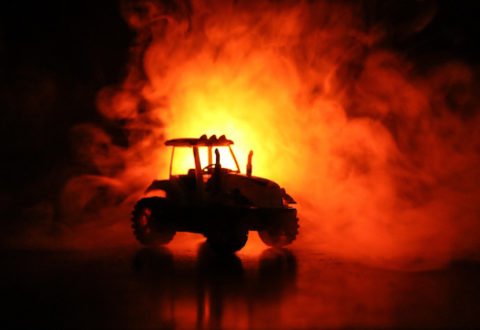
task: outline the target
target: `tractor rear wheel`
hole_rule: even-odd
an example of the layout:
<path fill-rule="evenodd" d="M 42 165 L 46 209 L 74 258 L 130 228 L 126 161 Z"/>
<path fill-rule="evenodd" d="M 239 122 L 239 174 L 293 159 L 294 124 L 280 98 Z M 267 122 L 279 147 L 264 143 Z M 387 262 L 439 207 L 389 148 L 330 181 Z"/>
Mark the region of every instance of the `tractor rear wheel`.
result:
<path fill-rule="evenodd" d="M 262 241 L 267 245 L 273 247 L 280 248 L 287 245 L 291 244 L 295 240 L 298 233 L 298 218 L 295 217 L 294 220 L 290 220 L 284 221 L 281 225 L 277 226 L 267 229 L 259 231 L 259 235 Z"/>
<path fill-rule="evenodd" d="M 167 218 L 167 203 L 164 198 L 156 197 L 152 197 L 150 198 L 143 198 L 137 202 L 132 213 L 132 227 L 137 240 L 144 245 L 165 244 L 172 240 L 176 232 L 171 222 Z"/>

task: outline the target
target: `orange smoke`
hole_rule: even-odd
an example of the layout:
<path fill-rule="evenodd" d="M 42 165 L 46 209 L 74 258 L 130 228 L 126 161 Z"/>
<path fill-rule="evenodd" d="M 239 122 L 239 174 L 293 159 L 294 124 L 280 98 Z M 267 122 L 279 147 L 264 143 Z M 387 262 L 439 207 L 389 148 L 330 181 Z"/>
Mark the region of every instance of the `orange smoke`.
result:
<path fill-rule="evenodd" d="M 243 171 L 249 150 L 254 149 L 253 168 L 254 175 L 270 178 L 283 186 L 297 200 L 302 226 L 298 245 L 367 262 L 394 267 L 429 267 L 455 258 L 477 256 L 480 249 L 480 190 L 477 186 L 480 178 L 479 156 L 480 146 L 478 103 L 474 96 L 475 72 L 461 63 L 448 63 L 426 74 L 417 74 L 413 65 L 401 56 L 379 46 L 383 33 L 379 27 L 367 27 L 362 21 L 361 7 L 325 2 L 271 3 L 265 0 L 248 3 L 229 1 L 194 1 L 191 5 L 181 2 L 171 6 L 147 0 L 124 6 L 125 18 L 138 33 L 128 76 L 121 87 L 103 89 L 98 98 L 99 111 L 107 118 L 122 121 L 129 140 L 129 147 L 122 152 L 124 168 L 113 175 L 131 191 L 141 191 L 152 179 L 167 177 L 169 154 L 163 146 L 164 139 L 179 137 L 198 137 L 203 134 L 224 134 L 235 142 L 234 148 Z"/>

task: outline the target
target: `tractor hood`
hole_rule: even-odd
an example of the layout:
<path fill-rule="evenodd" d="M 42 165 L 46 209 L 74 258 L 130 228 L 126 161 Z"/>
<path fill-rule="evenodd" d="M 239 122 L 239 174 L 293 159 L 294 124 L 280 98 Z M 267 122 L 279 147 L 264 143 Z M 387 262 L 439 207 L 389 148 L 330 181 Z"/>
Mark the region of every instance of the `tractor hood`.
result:
<path fill-rule="evenodd" d="M 146 189 L 145 193 L 147 193 L 154 190 L 162 190 L 166 191 L 170 189 L 171 183 L 170 184 L 169 180 L 154 180 L 150 186 Z"/>
<path fill-rule="evenodd" d="M 237 190 L 244 196 L 251 201 L 254 206 L 265 207 L 283 207 L 284 201 L 288 204 L 292 204 L 296 201 L 289 195 L 276 183 L 267 179 L 259 177 L 251 177 L 243 175 L 233 174 L 227 174 L 222 179 L 222 183 L 225 188 L 229 190 Z"/>
<path fill-rule="evenodd" d="M 285 189 L 280 187 L 278 184 L 273 181 L 269 180 L 265 178 L 257 177 L 251 176 L 253 177 L 246 177 L 250 180 L 258 184 L 266 187 L 270 187 L 276 189 L 280 189 L 281 192 L 286 201 L 291 204 L 295 204 L 296 202 L 291 196 L 286 193 Z"/>

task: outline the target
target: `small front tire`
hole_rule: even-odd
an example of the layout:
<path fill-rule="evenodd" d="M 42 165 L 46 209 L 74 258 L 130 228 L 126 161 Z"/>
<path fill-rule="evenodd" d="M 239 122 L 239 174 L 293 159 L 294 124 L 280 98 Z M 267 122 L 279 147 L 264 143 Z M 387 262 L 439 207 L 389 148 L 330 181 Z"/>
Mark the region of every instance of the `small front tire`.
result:
<path fill-rule="evenodd" d="M 294 221 L 290 220 L 285 221 L 282 225 L 267 229 L 259 231 L 259 236 L 263 242 L 267 245 L 271 247 L 280 248 L 290 244 L 295 240 L 298 233 L 298 218 L 295 217 Z"/>

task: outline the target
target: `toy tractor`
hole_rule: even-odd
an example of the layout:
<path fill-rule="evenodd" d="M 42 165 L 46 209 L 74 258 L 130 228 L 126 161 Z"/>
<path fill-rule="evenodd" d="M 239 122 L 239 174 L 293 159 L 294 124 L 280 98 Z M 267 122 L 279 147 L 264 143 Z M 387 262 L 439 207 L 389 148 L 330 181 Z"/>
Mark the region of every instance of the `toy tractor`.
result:
<path fill-rule="evenodd" d="M 249 154 L 246 174 L 241 174 L 237 160 L 231 146 L 234 143 L 223 135 L 219 138 L 214 135 L 209 138 L 205 134 L 198 138 L 184 138 L 168 140 L 165 144 L 172 147 L 169 180 L 155 180 L 145 192 L 156 196 L 143 198 L 138 201 L 134 208 L 132 217 L 134 233 L 139 242 L 146 245 L 165 244 L 171 241 L 176 232 L 190 232 L 202 234 L 207 238 L 207 243 L 216 251 L 222 253 L 232 253 L 241 249 L 246 243 L 249 231 L 258 231 L 260 237 L 265 244 L 274 247 L 281 247 L 291 243 L 295 239 L 298 232 L 297 210 L 289 205 L 296 203 L 278 184 L 266 179 L 252 176 L 252 150 Z M 176 148 L 191 148 L 195 167 L 188 170 L 187 174 L 173 175 L 172 170 Z M 221 166 L 219 149 L 232 158 L 235 170 Z M 209 159 L 202 166 L 201 151 L 204 156 L 206 151 Z M 215 153 L 215 162 L 212 161 Z"/>

